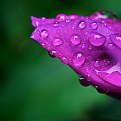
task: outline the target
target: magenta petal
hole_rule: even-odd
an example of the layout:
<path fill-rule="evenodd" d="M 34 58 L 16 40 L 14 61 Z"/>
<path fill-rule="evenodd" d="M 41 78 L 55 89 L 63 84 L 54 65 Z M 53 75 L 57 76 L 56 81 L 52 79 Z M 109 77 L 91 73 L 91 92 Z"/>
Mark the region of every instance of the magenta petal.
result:
<path fill-rule="evenodd" d="M 52 57 L 56 57 L 60 59 L 63 63 L 68 65 L 75 71 L 80 75 L 84 77 L 86 81 L 93 86 L 100 92 L 104 92 L 108 95 L 107 91 L 115 94 L 121 94 L 121 56 L 120 58 L 121 52 L 121 43 L 120 39 L 121 31 L 119 31 L 119 28 L 121 28 L 121 23 L 120 21 L 107 18 L 103 18 L 97 17 L 100 13 L 96 14 L 95 14 L 88 17 L 83 16 L 79 16 L 75 14 L 68 15 L 62 14 L 57 15 L 55 19 L 38 18 L 32 17 L 31 16 L 32 24 L 35 28 L 34 32 L 32 33 L 31 38 L 35 40 L 37 42 L 50 53 L 51 53 Z"/>

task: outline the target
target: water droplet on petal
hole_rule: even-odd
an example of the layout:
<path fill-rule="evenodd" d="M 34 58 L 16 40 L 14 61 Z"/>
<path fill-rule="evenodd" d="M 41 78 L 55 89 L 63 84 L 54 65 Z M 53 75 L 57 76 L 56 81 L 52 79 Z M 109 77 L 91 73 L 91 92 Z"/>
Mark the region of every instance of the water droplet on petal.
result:
<path fill-rule="evenodd" d="M 92 22 L 91 25 L 92 30 L 93 29 L 97 29 L 98 27 L 97 23 L 96 22 Z"/>
<path fill-rule="evenodd" d="M 81 85 L 86 87 L 91 85 L 91 83 L 84 78 L 83 77 L 79 77 L 79 81 Z"/>
<path fill-rule="evenodd" d="M 42 17 L 41 20 L 44 21 L 47 19 L 44 17 Z"/>
<path fill-rule="evenodd" d="M 58 46 L 63 44 L 63 40 L 59 38 L 54 38 L 52 41 L 53 46 Z"/>
<path fill-rule="evenodd" d="M 61 21 L 65 21 L 67 18 L 68 17 L 64 14 L 59 14 L 56 16 L 56 20 L 57 19 Z"/>
<path fill-rule="evenodd" d="M 95 67 L 99 67 L 100 65 L 99 66 L 99 61 L 96 61 L 94 64 Z"/>
<path fill-rule="evenodd" d="M 56 56 L 56 51 L 50 51 L 52 52 L 48 52 L 49 56 L 53 58 L 57 57 Z"/>
<path fill-rule="evenodd" d="M 87 46 L 83 43 L 81 46 L 83 49 Z"/>
<path fill-rule="evenodd" d="M 46 44 L 45 43 L 41 43 L 41 46 L 44 48 L 46 48 Z"/>
<path fill-rule="evenodd" d="M 86 26 L 86 22 L 82 21 L 79 23 L 79 28 L 82 29 L 84 29 Z"/>
<path fill-rule="evenodd" d="M 114 44 L 110 43 L 107 45 L 109 49 L 114 49 L 115 48 Z"/>
<path fill-rule="evenodd" d="M 73 14 L 68 16 L 70 20 L 71 19 L 77 19 L 79 17 L 77 16 L 79 15 Z"/>
<path fill-rule="evenodd" d="M 84 34 L 84 35 L 88 35 L 89 33 L 87 30 Z"/>
<path fill-rule="evenodd" d="M 39 22 L 37 20 L 36 22 L 36 26 L 38 27 L 39 26 Z"/>
<path fill-rule="evenodd" d="M 96 46 L 100 46 L 104 44 L 106 40 L 106 38 L 102 35 L 98 33 L 94 32 L 95 33 L 91 33 L 89 37 L 89 41 L 92 45 Z"/>
<path fill-rule="evenodd" d="M 82 54 L 81 52 L 78 52 L 74 54 L 73 57 L 73 64 L 76 66 L 82 66 L 80 65 L 84 64 L 85 60 L 85 58 Z"/>
<path fill-rule="evenodd" d="M 74 45 L 78 45 L 81 41 L 80 36 L 78 35 L 72 35 L 70 39 L 71 41 Z"/>
<path fill-rule="evenodd" d="M 42 38 L 47 38 L 49 34 L 48 35 L 48 31 L 44 29 L 45 30 L 42 30 L 40 34 Z"/>
<path fill-rule="evenodd" d="M 66 57 L 62 57 L 61 62 L 65 64 L 68 64 L 68 59 Z"/>
<path fill-rule="evenodd" d="M 102 94 L 106 93 L 106 90 L 105 89 L 98 86 L 95 86 L 95 87 L 97 91 L 98 92 Z"/>
<path fill-rule="evenodd" d="M 112 34 L 111 33 L 110 38 L 114 44 L 118 46 L 120 49 L 121 47 L 121 35 L 116 34 Z"/>
<path fill-rule="evenodd" d="M 59 26 L 59 22 L 57 20 L 53 25 L 54 27 L 58 27 Z"/>
<path fill-rule="evenodd" d="M 35 38 L 35 35 L 31 35 L 30 38 L 33 39 Z"/>
<path fill-rule="evenodd" d="M 66 19 L 67 24 L 69 21 L 70 23 L 70 19 Z"/>

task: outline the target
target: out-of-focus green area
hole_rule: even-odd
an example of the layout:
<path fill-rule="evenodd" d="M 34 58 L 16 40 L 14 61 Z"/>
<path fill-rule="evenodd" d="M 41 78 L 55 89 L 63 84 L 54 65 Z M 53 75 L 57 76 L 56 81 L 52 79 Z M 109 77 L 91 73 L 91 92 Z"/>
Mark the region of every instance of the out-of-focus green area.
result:
<path fill-rule="evenodd" d="M 30 34 L 34 29 L 31 24 L 30 16 L 53 18 L 55 15 L 60 13 L 69 14 L 73 13 L 81 15 L 89 15 L 101 9 L 108 10 L 113 12 L 117 14 L 121 17 L 121 0 L 0 0 L 0 13 L 1 11 L 0 20 L 0 31 L 1 35 L 0 40 L 0 100 L 0 121 L 64 121 L 68 121 L 72 120 L 97 119 L 108 121 L 109 120 L 121 120 L 121 102 L 117 100 L 101 94 L 97 93 L 95 89 L 91 87 L 86 88 L 81 86 L 78 81 L 78 77 L 73 70 L 72 70 L 67 66 L 63 64 L 57 59 L 53 59 L 49 57 L 46 51 L 42 48 L 35 42 L 29 38 Z"/>

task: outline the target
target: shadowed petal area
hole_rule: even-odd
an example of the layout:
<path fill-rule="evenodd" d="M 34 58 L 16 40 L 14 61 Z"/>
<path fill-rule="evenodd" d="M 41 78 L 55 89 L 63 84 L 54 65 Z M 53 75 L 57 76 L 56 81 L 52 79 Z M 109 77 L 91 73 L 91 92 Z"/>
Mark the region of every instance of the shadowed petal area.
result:
<path fill-rule="evenodd" d="M 80 83 L 87 86 L 90 85 L 94 86 L 98 92 L 103 93 L 110 95 L 109 91 L 111 94 L 115 94 L 120 95 L 121 93 L 121 57 L 118 55 L 121 55 L 121 46 L 120 48 L 121 39 L 120 35 L 121 35 L 117 26 L 121 27 L 121 22 L 118 20 L 112 19 L 107 17 L 103 15 L 99 12 L 98 12 L 88 17 L 86 16 L 79 16 L 74 14 L 70 15 L 60 14 L 55 17 L 56 18 L 51 19 L 47 19 L 44 17 L 40 18 L 32 17 L 31 16 L 32 24 L 35 28 L 31 36 L 32 40 L 33 39 L 49 52 L 52 57 L 56 57 L 60 59 L 62 63 L 69 65 L 78 75 L 83 77 L 81 83 L 81 79 L 80 78 Z"/>

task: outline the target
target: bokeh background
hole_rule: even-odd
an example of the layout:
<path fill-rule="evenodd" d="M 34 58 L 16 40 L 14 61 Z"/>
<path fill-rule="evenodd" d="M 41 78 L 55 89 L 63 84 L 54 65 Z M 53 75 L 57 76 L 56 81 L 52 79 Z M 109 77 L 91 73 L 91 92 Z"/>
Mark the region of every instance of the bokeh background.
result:
<path fill-rule="evenodd" d="M 112 98 L 105 95 L 99 94 L 94 88 L 90 87 L 85 88 L 79 85 L 78 77 L 74 71 L 67 66 L 63 64 L 57 59 L 53 59 L 49 57 L 47 52 L 38 44 L 29 38 L 30 34 L 34 29 L 31 24 L 30 16 L 53 18 L 59 13 L 69 14 L 73 13 L 81 15 L 89 15 L 99 10 L 107 10 L 111 11 L 115 13 L 121 17 L 121 0 L 0 0 L 0 39 L 0 121 L 75 121 L 80 120 L 84 121 L 89 119 L 89 121 L 93 120 L 114 121 L 121 121 L 121 101 Z"/>

